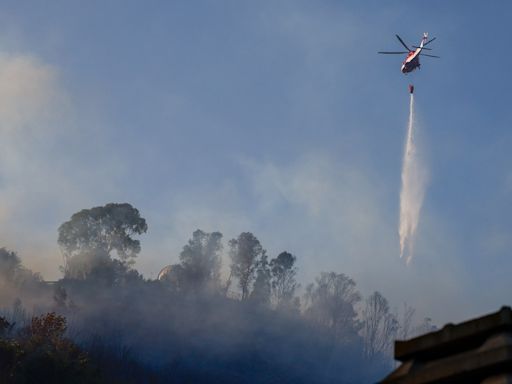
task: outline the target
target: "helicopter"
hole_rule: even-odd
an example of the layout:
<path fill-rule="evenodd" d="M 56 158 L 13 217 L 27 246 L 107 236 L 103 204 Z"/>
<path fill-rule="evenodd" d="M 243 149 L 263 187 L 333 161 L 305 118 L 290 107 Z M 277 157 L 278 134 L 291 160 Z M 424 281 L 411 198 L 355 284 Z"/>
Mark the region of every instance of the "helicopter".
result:
<path fill-rule="evenodd" d="M 423 56 L 437 58 L 441 58 L 438 56 L 423 53 L 422 50 L 431 50 L 430 48 L 426 48 L 426 46 L 436 39 L 435 37 L 429 40 L 428 39 L 428 33 L 424 33 L 419 46 L 413 46 L 414 50 L 411 50 L 404 42 L 398 34 L 396 36 L 399 41 L 408 51 L 379 51 L 378 54 L 407 54 L 407 55 L 401 66 L 401 72 L 405 74 L 409 73 L 418 68 L 419 70 L 420 66 L 419 55 Z"/>

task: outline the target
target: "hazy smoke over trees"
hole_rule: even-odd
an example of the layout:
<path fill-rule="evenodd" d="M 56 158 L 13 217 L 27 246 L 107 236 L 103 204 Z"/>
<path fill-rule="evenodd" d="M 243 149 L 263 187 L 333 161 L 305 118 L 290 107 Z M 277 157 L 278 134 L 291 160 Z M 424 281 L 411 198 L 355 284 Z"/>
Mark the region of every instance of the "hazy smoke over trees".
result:
<path fill-rule="evenodd" d="M 342 273 L 324 272 L 306 288 L 301 299 L 298 292 L 296 256 L 284 251 L 274 257 L 269 256 L 255 235 L 246 231 L 228 242 L 228 251 L 223 253 L 222 233 L 196 230 L 178 256 L 180 261 L 163 269 L 157 280 L 145 279 L 134 267 L 133 259 L 141 252 L 141 243 L 133 237 L 146 233 L 147 223 L 131 204 L 109 204 L 79 211 L 58 228 L 58 241 L 66 260 L 62 279 L 52 284 L 41 281 L 40 277 L 23 267 L 20 259 L 15 252 L 0 248 L 0 356 L 11 356 L 1 362 L 0 372 L 18 377 L 21 383 L 27 377 L 39 377 L 42 383 L 57 376 L 76 375 L 77 382 L 170 383 L 327 383 L 340 382 L 363 383 L 375 381 L 391 366 L 390 345 L 397 332 L 410 333 L 412 312 L 403 312 L 408 323 L 400 324 L 398 315 L 392 313 L 386 299 L 377 291 L 364 301 L 354 280 Z M 220 273 L 222 260 L 229 260 L 230 277 L 223 279 Z"/>

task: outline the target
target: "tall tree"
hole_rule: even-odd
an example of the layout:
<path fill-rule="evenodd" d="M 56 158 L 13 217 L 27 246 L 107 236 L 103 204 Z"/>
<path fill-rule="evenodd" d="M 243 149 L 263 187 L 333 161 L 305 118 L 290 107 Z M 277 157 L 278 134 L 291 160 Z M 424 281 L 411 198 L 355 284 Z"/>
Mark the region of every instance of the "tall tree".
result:
<path fill-rule="evenodd" d="M 251 232 L 243 232 L 235 239 L 229 240 L 231 262 L 231 269 L 232 275 L 237 279 L 242 295 L 241 297 L 243 301 L 248 298 L 252 284 L 255 278 L 255 272 L 259 261 L 266 253 L 258 239 Z"/>
<path fill-rule="evenodd" d="M 295 278 L 297 272 L 295 265 L 296 257 L 287 252 L 281 252 L 278 256 L 270 261 L 270 267 L 272 278 L 272 295 L 275 307 L 287 306 L 291 304 L 294 296 L 297 285 Z"/>
<path fill-rule="evenodd" d="M 363 325 L 362 330 L 362 334 L 364 342 L 364 352 L 367 358 L 373 358 L 378 355 L 386 355 L 391 353 L 391 349 L 392 343 L 397 334 L 399 324 L 395 316 L 389 310 L 388 300 L 378 292 L 375 292 L 367 298 L 365 302 L 365 306 L 362 313 L 362 319 Z"/>
<path fill-rule="evenodd" d="M 267 307 L 270 303 L 271 297 L 271 274 L 268 259 L 264 253 L 260 258 L 260 259 L 257 263 L 256 271 L 256 275 L 252 290 L 249 297 L 254 302 Z"/>
<path fill-rule="evenodd" d="M 21 261 L 17 254 L 4 248 L 0 248 L 0 286 L 14 281 L 15 277 L 19 272 L 22 268 Z"/>
<path fill-rule="evenodd" d="M 0 287 L 7 285 L 25 286 L 38 283 L 42 280 L 40 275 L 31 271 L 23 266 L 19 257 L 16 252 L 10 251 L 5 248 L 0 248 Z"/>
<path fill-rule="evenodd" d="M 356 282 L 344 274 L 338 274 L 334 272 L 322 272 L 315 282 L 309 285 L 306 289 L 305 299 L 306 303 L 306 315 L 317 323 L 330 329 L 333 333 L 335 338 L 341 341 L 351 341 L 358 337 L 357 334 L 360 328 L 360 324 L 357 319 L 357 314 L 354 306 L 361 300 L 361 295 L 356 289 Z"/>
<path fill-rule="evenodd" d="M 130 265 L 141 249 L 139 240 L 132 237 L 147 232 L 147 225 L 145 219 L 141 217 L 139 211 L 128 203 L 111 203 L 106 205 L 82 210 L 72 215 L 70 220 L 61 225 L 58 230 L 58 242 L 63 252 L 65 261 L 64 272 L 66 277 L 75 278 L 84 278 L 97 266 L 109 263 L 112 259 L 112 252 L 115 252 L 123 264 Z"/>
<path fill-rule="evenodd" d="M 181 275 L 183 279 L 181 285 L 185 288 L 193 289 L 194 290 L 208 288 L 217 288 L 219 284 L 220 260 L 220 253 L 222 249 L 222 234 L 219 232 L 206 233 L 198 229 L 193 234 L 187 245 L 185 245 L 180 255 L 182 271 Z"/>

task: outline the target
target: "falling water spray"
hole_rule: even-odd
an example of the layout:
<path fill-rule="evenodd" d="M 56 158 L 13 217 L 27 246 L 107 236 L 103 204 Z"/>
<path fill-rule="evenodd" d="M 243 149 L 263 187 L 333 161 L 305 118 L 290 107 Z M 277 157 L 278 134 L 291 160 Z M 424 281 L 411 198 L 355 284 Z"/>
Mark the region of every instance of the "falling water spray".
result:
<path fill-rule="evenodd" d="M 426 172 L 419 158 L 417 148 L 415 141 L 415 131 L 416 125 L 414 111 L 414 100 L 413 89 L 410 85 L 410 108 L 407 134 L 404 151 L 401 180 L 402 183 L 400 195 L 400 221 L 399 226 L 400 248 L 400 257 L 405 257 L 408 264 L 412 258 L 413 252 L 414 240 L 419 220 L 420 213 L 425 193 L 426 179 Z"/>

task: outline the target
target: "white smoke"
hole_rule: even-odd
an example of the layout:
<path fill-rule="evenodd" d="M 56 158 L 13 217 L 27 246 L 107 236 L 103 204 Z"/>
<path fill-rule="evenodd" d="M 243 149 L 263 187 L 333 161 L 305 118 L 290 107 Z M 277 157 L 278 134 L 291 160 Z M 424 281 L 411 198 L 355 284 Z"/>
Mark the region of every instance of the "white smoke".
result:
<path fill-rule="evenodd" d="M 412 93 L 410 96 L 410 110 L 407 134 L 404 153 L 401 179 L 402 183 L 400 195 L 400 221 L 399 226 L 400 248 L 400 257 L 406 256 L 406 262 L 409 263 L 413 255 L 414 240 L 419 220 L 420 213 L 424 197 L 427 180 L 427 172 L 420 159 L 415 141 L 415 125 L 416 125 L 414 113 L 414 97 Z"/>

